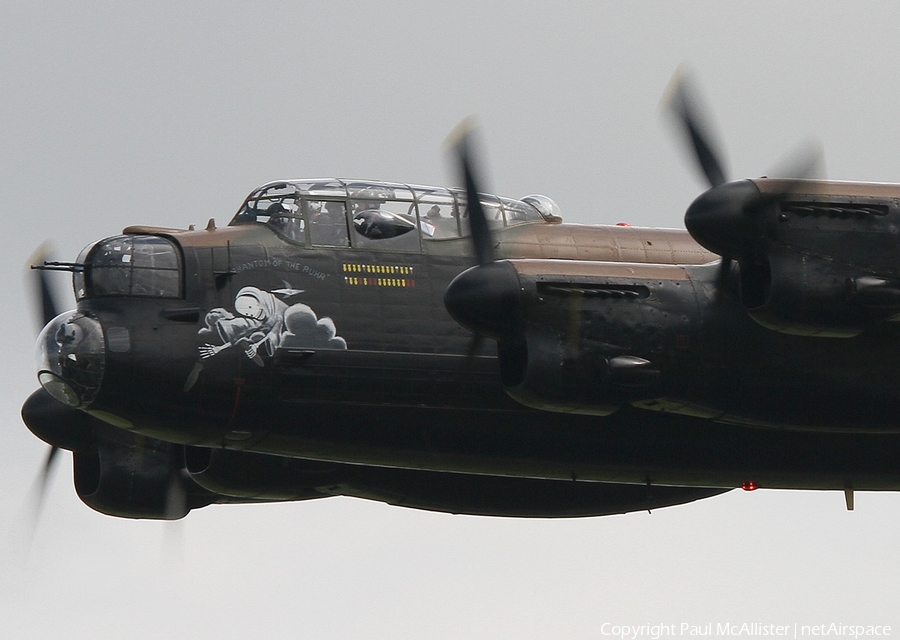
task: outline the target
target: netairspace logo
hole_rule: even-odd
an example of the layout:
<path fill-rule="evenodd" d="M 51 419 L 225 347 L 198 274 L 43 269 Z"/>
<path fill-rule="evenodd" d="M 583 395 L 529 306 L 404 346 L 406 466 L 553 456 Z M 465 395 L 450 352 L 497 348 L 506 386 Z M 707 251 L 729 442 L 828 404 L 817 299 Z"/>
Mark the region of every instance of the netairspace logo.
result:
<path fill-rule="evenodd" d="M 802 638 L 852 638 L 891 637 L 892 627 L 887 625 L 855 625 L 832 622 L 813 625 L 795 623 L 783 624 L 768 624 L 755 622 L 734 623 L 708 622 L 704 624 L 694 624 L 688 623 L 625 625 L 605 623 L 600 626 L 600 636 L 625 640 L 636 640 L 640 638 L 648 638 L 652 640 L 674 637 L 751 638 L 791 638 L 795 640 Z"/>

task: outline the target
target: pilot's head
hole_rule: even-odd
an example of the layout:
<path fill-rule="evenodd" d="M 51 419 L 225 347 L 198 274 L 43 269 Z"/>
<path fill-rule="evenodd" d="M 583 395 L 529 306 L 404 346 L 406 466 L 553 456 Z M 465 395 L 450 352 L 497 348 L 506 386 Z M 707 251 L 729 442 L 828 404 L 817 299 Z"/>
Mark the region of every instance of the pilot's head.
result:
<path fill-rule="evenodd" d="M 372 210 L 378 210 L 382 204 L 393 197 L 393 191 L 381 185 L 373 185 L 360 189 L 353 193 L 353 197 L 359 199 L 354 202 L 356 212 Z"/>
<path fill-rule="evenodd" d="M 279 202 L 275 202 L 267 207 L 265 215 L 269 216 L 271 218 L 282 216 L 288 213 L 288 209 L 284 205 Z"/>

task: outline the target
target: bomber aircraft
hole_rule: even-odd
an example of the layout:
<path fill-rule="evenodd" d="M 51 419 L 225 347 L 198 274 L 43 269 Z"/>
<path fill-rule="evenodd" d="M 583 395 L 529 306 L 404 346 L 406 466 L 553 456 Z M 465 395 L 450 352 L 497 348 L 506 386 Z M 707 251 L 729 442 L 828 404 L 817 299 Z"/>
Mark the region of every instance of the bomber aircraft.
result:
<path fill-rule="evenodd" d="M 469 136 L 457 143 L 464 189 L 333 178 L 282 180 L 262 185 L 247 197 L 228 225 L 182 230 L 136 225 L 86 247 L 75 261 L 36 264 L 44 319 L 37 346 L 38 389 L 26 401 L 21 414 L 30 431 L 51 445 L 42 478 L 61 449 L 73 452 L 76 494 L 93 510 L 125 518 L 177 519 L 205 505 L 303 500 L 341 495 L 451 513 L 535 517 L 601 516 L 686 503 L 737 488 L 842 490 L 851 509 L 854 490 L 900 490 L 900 251 L 900 185 L 829 182 L 802 177 L 728 181 L 685 84 L 678 84 L 671 103 L 711 187 L 686 210 L 686 231 L 564 223 L 556 203 L 543 195 L 512 199 L 479 192 Z M 47 270 L 71 271 L 77 306 L 60 314 L 45 279 Z"/>

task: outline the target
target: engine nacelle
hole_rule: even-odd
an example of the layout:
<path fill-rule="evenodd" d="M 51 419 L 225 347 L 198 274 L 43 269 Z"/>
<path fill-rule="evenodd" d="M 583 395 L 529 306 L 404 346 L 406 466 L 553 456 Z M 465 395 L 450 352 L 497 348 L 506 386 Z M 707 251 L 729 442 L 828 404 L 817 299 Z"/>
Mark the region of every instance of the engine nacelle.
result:
<path fill-rule="evenodd" d="M 711 272 L 696 282 L 686 267 L 658 265 L 647 267 L 606 265 L 604 277 L 558 278 L 548 275 L 532 277 L 520 273 L 520 330 L 515 339 L 499 339 L 498 354 L 502 379 L 507 392 L 520 403 L 544 410 L 601 415 L 608 415 L 624 404 L 672 394 L 678 382 L 678 372 L 690 369 L 696 351 L 691 348 L 710 308 L 709 288 L 700 281 L 711 281 L 712 267 L 695 267 L 691 269 Z"/>
<path fill-rule="evenodd" d="M 900 280 L 874 276 L 854 266 L 780 246 L 773 246 L 765 259 L 743 263 L 739 266 L 741 301 L 750 316 L 761 325 L 773 330 L 790 334 L 829 337 L 852 337 L 900 313 Z"/>
<path fill-rule="evenodd" d="M 74 451 L 74 481 L 77 494 L 84 503 L 98 512 L 119 517 L 170 520 L 183 518 L 191 509 L 205 506 L 215 501 L 215 496 L 195 485 L 184 470 L 182 447 L 147 439 L 143 446 L 104 441 L 93 447 Z"/>
<path fill-rule="evenodd" d="M 739 263 L 741 301 L 752 319 L 772 330 L 790 334 L 829 337 L 852 337 L 900 313 L 900 191 L 892 185 L 792 180 L 757 179 L 721 184 L 700 195 L 686 211 L 685 223 L 692 236 L 706 248 Z"/>
<path fill-rule="evenodd" d="M 41 388 L 31 394 L 24 404 L 21 412 L 23 420 L 27 426 L 37 437 L 51 445 L 68 450 L 85 449 L 94 446 L 99 433 L 109 429 L 108 425 L 84 412 L 73 407 L 63 404 L 51 396 L 45 389 Z"/>

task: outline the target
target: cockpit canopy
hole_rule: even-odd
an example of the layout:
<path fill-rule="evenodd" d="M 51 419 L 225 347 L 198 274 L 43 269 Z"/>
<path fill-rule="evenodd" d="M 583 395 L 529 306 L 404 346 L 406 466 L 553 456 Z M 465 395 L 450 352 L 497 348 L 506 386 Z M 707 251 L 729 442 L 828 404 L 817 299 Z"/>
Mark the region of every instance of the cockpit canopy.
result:
<path fill-rule="evenodd" d="M 392 183 L 328 179 L 272 182 L 261 187 L 249 195 L 230 224 L 264 223 L 289 240 L 306 245 L 389 249 L 405 251 L 421 250 L 422 243 L 463 237 L 470 234 L 465 190 Z M 490 227 L 499 228 L 528 223 L 559 221 L 557 204 L 545 196 L 529 196 L 521 201 L 480 193 L 481 204 L 486 213 Z"/>

